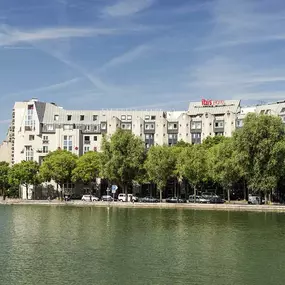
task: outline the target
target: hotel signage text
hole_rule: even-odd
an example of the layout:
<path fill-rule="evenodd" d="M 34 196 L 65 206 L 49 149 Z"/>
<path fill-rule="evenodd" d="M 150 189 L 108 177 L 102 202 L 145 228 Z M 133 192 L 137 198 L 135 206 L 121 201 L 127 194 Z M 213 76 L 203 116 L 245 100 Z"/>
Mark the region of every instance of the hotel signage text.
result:
<path fill-rule="evenodd" d="M 212 106 L 225 105 L 225 101 L 223 100 L 212 100 L 202 99 L 202 106 Z"/>

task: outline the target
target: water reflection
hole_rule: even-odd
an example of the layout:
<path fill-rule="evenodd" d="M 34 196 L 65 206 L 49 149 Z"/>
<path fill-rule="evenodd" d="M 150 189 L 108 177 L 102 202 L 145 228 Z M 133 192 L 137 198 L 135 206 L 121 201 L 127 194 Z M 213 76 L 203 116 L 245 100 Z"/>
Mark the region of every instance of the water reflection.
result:
<path fill-rule="evenodd" d="M 54 284 L 180 284 L 280 284 L 281 276 L 285 275 L 283 265 L 285 258 L 285 247 L 283 242 L 285 234 L 284 224 L 285 218 L 284 214 L 268 213 L 251 213 L 204 211 L 173 209 L 143 209 L 103 207 L 90 207 L 0 206 L 0 261 L 2 265 L 1 284 Z"/>

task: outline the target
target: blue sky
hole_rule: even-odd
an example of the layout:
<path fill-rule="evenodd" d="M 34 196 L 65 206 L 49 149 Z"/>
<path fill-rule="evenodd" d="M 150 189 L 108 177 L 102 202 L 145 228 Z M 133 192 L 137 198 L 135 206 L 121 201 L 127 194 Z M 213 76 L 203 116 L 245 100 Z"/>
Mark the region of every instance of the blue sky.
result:
<path fill-rule="evenodd" d="M 203 98 L 222 99 L 242 99 L 244 103 L 279 100 L 284 99 L 285 75 L 285 0 L 40 0 L 0 0 L 0 138 L 4 138 L 9 122 L 14 101 L 36 97 L 43 101 L 56 102 L 65 108 L 86 109 L 118 108 L 169 109 L 187 109 L 188 102 Z"/>

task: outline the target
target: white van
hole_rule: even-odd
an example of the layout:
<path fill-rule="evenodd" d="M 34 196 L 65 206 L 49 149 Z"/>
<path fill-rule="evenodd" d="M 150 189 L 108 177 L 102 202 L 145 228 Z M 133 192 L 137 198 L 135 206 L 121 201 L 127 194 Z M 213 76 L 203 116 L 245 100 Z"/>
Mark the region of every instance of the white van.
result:
<path fill-rule="evenodd" d="M 133 202 L 134 200 L 134 202 L 138 201 L 138 197 L 137 197 L 132 194 L 128 194 L 128 202 Z M 118 201 L 122 202 L 126 202 L 126 194 L 122 193 L 121 192 L 118 196 Z"/>

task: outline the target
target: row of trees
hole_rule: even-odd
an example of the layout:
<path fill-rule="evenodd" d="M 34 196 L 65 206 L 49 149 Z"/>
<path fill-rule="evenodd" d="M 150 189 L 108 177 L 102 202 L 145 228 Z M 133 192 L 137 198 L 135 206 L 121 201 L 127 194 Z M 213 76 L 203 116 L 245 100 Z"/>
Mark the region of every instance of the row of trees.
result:
<path fill-rule="evenodd" d="M 209 183 L 221 186 L 227 194 L 228 200 L 233 186 L 237 183 L 241 183 L 253 193 L 257 193 L 270 199 L 272 194 L 285 183 L 285 128 L 281 118 L 274 116 L 250 114 L 245 118 L 243 128 L 236 131 L 231 138 L 219 137 L 208 137 L 201 145 L 193 145 L 180 141 L 176 146 L 153 146 L 147 152 L 142 140 L 128 131 L 118 130 L 111 138 L 103 137 L 102 152 L 89 152 L 78 158 L 75 154 L 62 150 L 58 150 L 48 154 L 41 166 L 32 161 L 24 161 L 10 168 L 8 164 L 0 163 L 0 187 L 5 192 L 12 185 L 24 185 L 28 191 L 28 185 L 36 185 L 45 181 L 55 181 L 64 193 L 64 183 L 74 182 L 93 183 L 98 177 L 107 179 L 112 183 L 117 183 L 126 194 L 129 186 L 135 181 L 141 184 L 147 182 L 155 183 L 162 199 L 162 192 L 170 178 L 177 179 L 178 183 L 186 181 L 192 186 L 195 195 L 202 186 Z"/>

